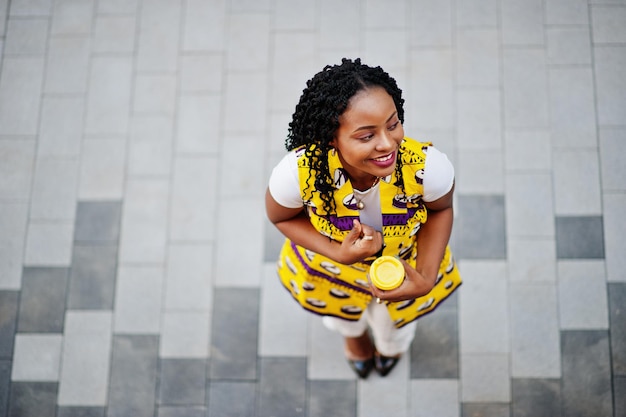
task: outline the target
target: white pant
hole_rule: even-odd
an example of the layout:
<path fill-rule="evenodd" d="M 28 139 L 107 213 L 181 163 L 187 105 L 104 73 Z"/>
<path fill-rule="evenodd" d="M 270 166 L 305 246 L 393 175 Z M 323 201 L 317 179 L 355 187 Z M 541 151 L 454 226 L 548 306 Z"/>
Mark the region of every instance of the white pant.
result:
<path fill-rule="evenodd" d="M 384 356 L 393 356 L 404 353 L 408 350 L 415 334 L 416 320 L 400 328 L 396 328 L 390 317 L 385 304 L 379 304 L 373 301 L 369 305 L 361 317 L 358 321 L 350 321 L 334 317 L 327 316 L 323 317 L 323 322 L 325 326 L 331 330 L 337 331 L 344 337 L 359 337 L 370 327 L 372 331 L 372 335 L 377 351 Z"/>

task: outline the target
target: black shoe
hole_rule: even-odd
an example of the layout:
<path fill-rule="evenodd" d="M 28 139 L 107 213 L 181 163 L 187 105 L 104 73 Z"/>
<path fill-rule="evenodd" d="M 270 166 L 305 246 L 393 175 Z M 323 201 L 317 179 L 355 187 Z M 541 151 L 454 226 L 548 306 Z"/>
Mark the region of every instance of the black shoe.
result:
<path fill-rule="evenodd" d="M 353 360 L 347 359 L 350 366 L 359 377 L 365 379 L 369 374 L 375 365 L 374 360 L 375 359 L 371 358 L 366 360 Z"/>
<path fill-rule="evenodd" d="M 383 377 L 387 375 L 395 366 L 399 362 L 399 357 L 388 357 L 378 354 L 376 354 L 374 358 L 374 363 L 376 371 Z"/>

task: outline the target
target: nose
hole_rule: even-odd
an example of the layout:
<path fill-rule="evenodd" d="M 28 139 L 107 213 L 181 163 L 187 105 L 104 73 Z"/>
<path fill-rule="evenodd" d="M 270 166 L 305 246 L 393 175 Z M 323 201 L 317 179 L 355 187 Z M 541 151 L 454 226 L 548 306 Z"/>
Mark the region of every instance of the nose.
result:
<path fill-rule="evenodd" d="M 393 148 L 395 143 L 395 142 L 390 132 L 386 129 L 379 135 L 380 140 L 377 142 L 376 147 L 377 150 L 382 151 L 388 150 Z"/>

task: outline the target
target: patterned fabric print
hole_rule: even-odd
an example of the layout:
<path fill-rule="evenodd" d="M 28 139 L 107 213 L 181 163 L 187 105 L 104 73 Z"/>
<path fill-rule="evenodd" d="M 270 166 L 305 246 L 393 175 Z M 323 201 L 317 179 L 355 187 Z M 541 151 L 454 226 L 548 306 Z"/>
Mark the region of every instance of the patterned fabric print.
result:
<path fill-rule="evenodd" d="M 287 239 L 281 251 L 278 267 L 278 273 L 282 283 L 304 308 L 318 314 L 335 316 L 350 320 L 358 320 L 372 298 L 367 279 L 368 269 L 375 256 L 365 259 L 363 263 L 344 265 L 294 244 Z M 420 227 L 427 217 L 426 209 L 421 199 L 423 194 L 422 178 L 425 161 L 425 151 L 430 144 L 417 142 L 407 138 L 401 145 L 402 171 L 405 193 L 395 185 L 397 179 L 395 173 L 380 181 L 381 206 L 383 219 L 384 255 L 399 256 L 413 264 L 417 256 L 415 240 Z M 301 192 L 312 223 L 319 232 L 340 242 L 351 231 L 353 220 L 360 218 L 356 207 L 353 189 L 337 155 L 329 154 L 329 168 L 333 175 L 335 186 L 334 198 L 336 206 L 336 215 L 325 215 L 320 195 L 308 186 L 309 163 L 302 149 L 297 151 Z M 448 247 L 441 264 L 437 283 L 431 292 L 423 297 L 398 303 L 387 303 L 389 312 L 398 328 L 431 311 L 460 285 L 461 278 Z"/>

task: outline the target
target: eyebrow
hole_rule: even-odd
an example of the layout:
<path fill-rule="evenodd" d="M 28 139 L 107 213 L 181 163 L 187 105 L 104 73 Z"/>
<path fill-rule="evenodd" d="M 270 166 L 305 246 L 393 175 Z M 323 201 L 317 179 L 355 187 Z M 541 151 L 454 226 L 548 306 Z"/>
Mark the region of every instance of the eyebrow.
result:
<path fill-rule="evenodd" d="M 356 129 L 351 133 L 354 133 L 363 130 L 371 129 L 377 127 L 373 125 L 368 125 L 366 126 L 361 126 Z M 394 111 L 386 121 L 385 123 L 388 123 L 393 117 L 397 115 L 397 111 Z"/>

